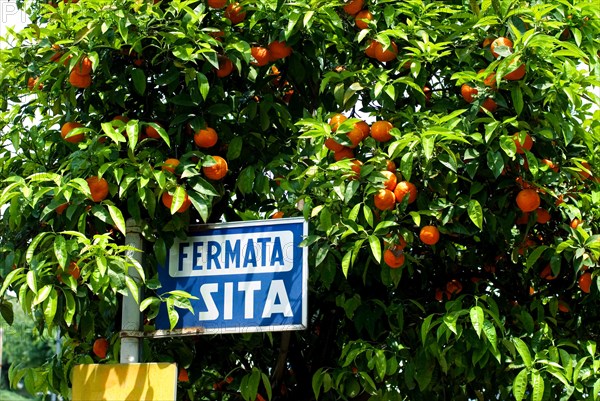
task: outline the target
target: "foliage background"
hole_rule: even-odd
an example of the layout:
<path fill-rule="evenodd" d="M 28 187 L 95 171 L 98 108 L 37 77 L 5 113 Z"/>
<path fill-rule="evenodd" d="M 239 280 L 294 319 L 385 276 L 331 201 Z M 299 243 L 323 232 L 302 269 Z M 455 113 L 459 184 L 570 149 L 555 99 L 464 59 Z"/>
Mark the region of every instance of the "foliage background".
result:
<path fill-rule="evenodd" d="M 69 397 L 69 371 L 74 364 L 117 361 L 121 296 L 139 296 L 139 286 L 126 272 L 136 268 L 143 279 L 144 300 L 139 299 L 149 330 L 161 301 L 174 313 L 189 305 L 185 296 L 161 293 L 155 270 L 175 237 L 182 236 L 190 223 L 266 218 L 279 209 L 287 216 L 303 215 L 311 224 L 310 327 L 305 332 L 206 337 L 144 342 L 145 359 L 175 361 L 188 370 L 190 381 L 181 383 L 181 399 L 291 399 L 423 400 L 438 399 L 599 399 L 600 361 L 596 348 L 598 328 L 598 146 L 600 119 L 593 87 L 598 87 L 600 15 L 595 1 L 372 1 L 365 4 L 376 18 L 362 31 L 337 1 L 245 1 L 246 20 L 233 26 L 224 13 L 198 1 L 85 1 L 53 4 L 34 1 L 23 5 L 34 24 L 14 35 L 14 46 L 2 52 L 2 147 L 0 157 L 3 214 L 0 223 L 1 271 L 0 310 L 7 319 L 13 309 L 6 298 L 8 288 L 17 292 L 21 308 L 31 315 L 40 329 L 61 327 L 63 352 L 40 366 L 11 369 L 13 384 L 23 377 L 30 392 L 51 390 Z M 333 134 L 327 120 L 338 111 L 352 117 L 392 121 L 392 140 L 384 144 L 367 137 L 353 152 L 364 165 L 357 180 L 350 160 L 335 161 L 322 143 L 331 136 L 349 146 L 344 134 L 357 120 L 351 119 Z M 414 205 L 400 202 L 390 211 L 376 210 L 372 195 L 382 187 L 389 159 L 396 163 L 398 176 L 415 184 L 420 192 Z M 521 226 L 514 198 L 523 187 L 535 187 L 552 218 L 547 224 L 536 223 L 536 212 Z M 251 47 L 285 39 L 293 54 L 261 68 L 252 64 Z M 125 221 L 130 217 L 142 226 L 145 243 L 143 268 L 131 258 L 124 243 Z M 93 62 L 92 86 L 79 90 L 69 84 L 69 73 L 84 54 Z M 371 39 L 399 45 L 398 58 L 384 64 L 363 53 Z M 405 266 L 392 270 L 381 260 L 383 252 L 401 238 L 407 241 Z M 220 182 L 207 180 L 201 169 L 212 164 L 211 154 L 227 158 L 230 173 Z M 198 149 L 190 134 L 207 125 L 216 128 L 220 141 L 211 149 Z M 94 203 L 85 178 L 101 174 L 109 183 L 110 197 Z M 60 138 L 60 126 L 69 120 L 83 123 L 84 142 L 74 145 Z M 483 41 L 500 36 L 509 36 L 515 43 L 495 60 Z M 433 248 L 418 241 L 419 228 L 427 224 L 437 225 L 443 237 Z M 517 155 L 513 134 L 529 132 L 535 141 L 532 151 Z M 110 339 L 111 349 L 105 361 L 92 354 L 92 344 L 99 336 Z M 221 55 L 231 59 L 237 71 L 222 80 L 215 75 Z M 594 280 L 590 294 L 583 293 L 576 282 L 587 268 Z M 519 63 L 526 64 L 526 76 L 517 82 L 502 79 Z M 480 90 L 472 105 L 460 96 L 463 82 Z M 174 175 L 159 168 L 169 156 L 181 161 Z M 488 96 L 499 106 L 492 114 L 479 111 Z M 188 193 L 193 206 L 187 213 L 175 213 Z M 170 211 L 160 203 L 163 192 L 175 194 Z M 462 284 L 461 294 L 443 294 L 453 280 Z M 73 261 L 80 266 L 80 279 L 63 271 Z M 539 276 L 547 264 L 558 279 L 549 281 Z M 497 92 L 483 82 L 495 70 Z M 158 130 L 159 139 L 145 136 L 148 125 Z M 551 159 L 560 169 L 554 171 L 540 160 Z M 574 217 L 584 222 L 576 228 L 569 226 Z"/>

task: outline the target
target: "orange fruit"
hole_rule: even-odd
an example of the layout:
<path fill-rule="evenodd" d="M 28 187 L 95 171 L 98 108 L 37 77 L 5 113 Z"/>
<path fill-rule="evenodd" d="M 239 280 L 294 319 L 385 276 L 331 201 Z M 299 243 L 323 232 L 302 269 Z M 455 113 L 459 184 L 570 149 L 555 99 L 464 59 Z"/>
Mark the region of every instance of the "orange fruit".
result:
<path fill-rule="evenodd" d="M 392 139 L 392 135 L 388 132 L 395 127 L 388 121 L 378 121 L 374 123 L 371 127 L 370 134 L 376 141 L 381 142 L 386 142 Z"/>
<path fill-rule="evenodd" d="M 209 179 L 217 181 L 225 177 L 228 171 L 228 166 L 226 160 L 219 156 L 212 156 L 215 162 L 216 163 L 210 166 L 205 166 L 201 168 L 205 176 Z"/>
<path fill-rule="evenodd" d="M 80 277 L 80 269 L 76 262 L 75 261 L 71 261 L 67 269 L 67 273 L 71 275 L 75 280 L 78 280 Z"/>
<path fill-rule="evenodd" d="M 381 47 L 381 44 L 375 40 L 371 40 L 369 44 L 365 50 L 365 54 L 369 57 L 372 58 L 376 58 L 376 50 L 378 46 Z"/>
<path fill-rule="evenodd" d="M 55 211 L 58 215 L 62 215 L 67 208 L 68 208 L 69 204 L 70 203 L 64 203 L 60 205 L 55 209 Z"/>
<path fill-rule="evenodd" d="M 54 54 L 50 57 L 49 61 L 53 62 L 57 62 L 62 57 L 63 53 L 61 48 L 60 45 L 54 44 L 50 47 L 55 51 Z"/>
<path fill-rule="evenodd" d="M 578 280 L 578 284 L 581 290 L 585 293 L 590 293 L 591 289 L 592 281 L 592 277 L 591 273 L 587 272 L 586 272 L 580 276 Z"/>
<path fill-rule="evenodd" d="M 439 241 L 440 235 L 439 230 L 434 226 L 429 225 L 423 227 L 420 232 L 419 237 L 423 243 L 427 244 L 428 245 L 434 245 Z"/>
<path fill-rule="evenodd" d="M 269 53 L 271 61 L 275 61 L 276 60 L 285 58 L 291 55 L 292 51 L 291 47 L 287 45 L 285 41 L 272 41 L 268 46 Z"/>
<path fill-rule="evenodd" d="M 39 90 L 43 89 L 43 85 L 42 84 L 38 84 L 39 80 L 39 78 L 37 77 L 29 77 L 28 81 L 27 86 L 29 90 L 33 90 L 37 87 Z"/>
<path fill-rule="evenodd" d="M 426 86 L 423 87 L 423 92 L 425 96 L 426 102 L 430 102 L 431 100 L 432 94 L 432 90 L 430 87 Z"/>
<path fill-rule="evenodd" d="M 361 11 L 364 4 L 364 0 L 350 0 L 344 5 L 343 9 L 347 14 L 351 15 L 355 15 L 360 11 Z"/>
<path fill-rule="evenodd" d="M 551 218 L 550 214 L 547 210 L 542 208 L 538 208 L 537 211 L 537 223 L 542 224 L 544 224 L 548 222 Z"/>
<path fill-rule="evenodd" d="M 368 28 L 368 21 L 372 21 L 374 17 L 373 16 L 369 11 L 365 9 L 366 10 L 362 10 L 356 14 L 355 19 L 356 26 L 360 29 L 364 29 Z"/>
<path fill-rule="evenodd" d="M 163 205 L 167 207 L 169 209 L 171 209 L 172 204 L 173 200 L 173 195 L 172 195 L 167 192 L 163 193 L 163 194 L 161 198 Z M 183 203 L 177 211 L 177 213 L 182 213 L 186 211 L 190 206 L 191 205 L 191 201 L 186 192 L 185 197 L 185 198 Z"/>
<path fill-rule="evenodd" d="M 217 77 L 222 78 L 226 77 L 226 76 L 230 75 L 234 68 L 234 66 L 231 60 L 226 57 L 222 56 L 221 55 L 218 59 L 219 63 L 219 67 L 220 68 L 216 69 L 216 73 Z"/>
<path fill-rule="evenodd" d="M 559 168 L 557 164 L 556 164 L 552 161 L 548 159 L 542 159 L 541 162 L 546 165 L 552 170 L 555 172 L 559 172 Z"/>
<path fill-rule="evenodd" d="M 531 137 L 530 137 L 528 133 L 525 134 L 525 139 L 523 144 L 521 144 L 519 139 L 519 135 L 520 134 L 516 133 L 513 136 L 513 140 L 516 146 L 516 152 L 519 154 L 525 154 L 524 150 L 530 151 L 533 145 L 533 141 Z"/>
<path fill-rule="evenodd" d="M 148 125 L 149 126 L 145 126 L 145 130 L 144 131 L 147 136 L 151 138 L 158 139 L 160 139 L 161 138 L 157 130 L 153 127 Z"/>
<path fill-rule="evenodd" d="M 268 64 L 270 60 L 270 57 L 269 50 L 266 48 L 258 46 L 254 46 L 252 47 L 251 48 L 251 54 L 255 61 L 251 62 L 251 64 L 252 64 L 259 67 L 264 66 Z"/>
<path fill-rule="evenodd" d="M 478 90 L 475 88 L 467 84 L 463 84 L 461 87 L 461 94 L 464 99 L 469 103 L 473 103 L 475 99 L 474 100 L 474 96 L 478 94 Z"/>
<path fill-rule="evenodd" d="M 354 155 L 353 150 L 347 147 L 343 147 L 341 150 L 334 152 L 334 159 L 336 162 L 345 159 L 350 159 L 354 158 Z"/>
<path fill-rule="evenodd" d="M 352 164 L 351 169 L 355 174 L 354 178 L 359 178 L 361 173 L 361 169 L 363 164 L 361 161 L 355 159 L 355 160 L 352 161 Z"/>
<path fill-rule="evenodd" d="M 443 294 L 442 290 L 438 288 L 438 289 L 435 290 L 435 297 L 436 301 L 441 302 L 443 299 Z"/>
<path fill-rule="evenodd" d="M 92 176 L 87 179 L 86 180 L 90 189 L 92 200 L 95 202 L 100 202 L 105 199 L 108 195 L 109 191 L 109 187 L 108 183 L 104 178 L 100 178 L 96 176 Z"/>
<path fill-rule="evenodd" d="M 374 196 L 374 203 L 376 208 L 380 210 L 390 210 L 394 208 L 395 204 L 395 197 L 394 193 L 390 190 L 386 189 L 380 189 Z"/>
<path fill-rule="evenodd" d="M 335 141 L 333 138 L 327 138 L 324 143 L 325 147 L 330 150 L 334 152 L 337 152 L 342 150 L 343 148 L 344 150 L 344 146 Z"/>
<path fill-rule="evenodd" d="M 347 117 L 342 114 L 338 113 L 331 117 L 329 121 L 329 125 L 331 126 L 331 130 L 332 132 L 336 132 L 338 128 L 343 122 L 347 120 Z"/>
<path fill-rule="evenodd" d="M 85 135 L 82 133 L 74 135 L 67 137 L 71 131 L 77 128 L 83 127 L 83 125 L 77 122 L 67 122 L 61 126 L 61 137 L 66 141 L 70 143 L 79 143 L 85 139 Z"/>
<path fill-rule="evenodd" d="M 381 174 L 387 179 L 383 182 L 385 188 L 393 192 L 397 185 L 397 178 L 395 174 L 391 172 L 386 170 L 387 171 L 382 171 Z"/>
<path fill-rule="evenodd" d="M 78 74 L 74 69 L 70 74 L 69 76 L 69 80 L 70 84 L 74 87 L 81 88 L 87 88 L 91 86 L 92 80 L 91 75 L 82 75 Z"/>
<path fill-rule="evenodd" d="M 106 358 L 109 346 L 109 342 L 104 338 L 97 338 L 93 344 L 93 353 L 98 357 L 102 359 Z"/>
<path fill-rule="evenodd" d="M 510 81 L 520 80 L 525 76 L 526 72 L 526 68 L 525 64 L 521 64 L 516 69 L 505 75 L 504 76 L 503 78 Z M 514 61 L 510 63 L 514 63 Z"/>
<path fill-rule="evenodd" d="M 383 62 L 387 62 L 396 59 L 398 53 L 398 49 L 396 44 L 392 40 L 389 47 L 385 50 L 382 44 L 378 44 L 375 48 L 375 57 L 378 61 Z"/>
<path fill-rule="evenodd" d="M 76 74 L 83 75 L 90 75 L 92 71 L 92 61 L 86 56 L 84 56 L 78 61 L 73 69 L 73 70 Z"/>
<path fill-rule="evenodd" d="M 280 211 L 278 211 L 274 213 L 269 217 L 272 219 L 276 219 L 283 218 L 284 214 L 284 212 Z"/>
<path fill-rule="evenodd" d="M 490 47 L 492 54 L 495 58 L 499 58 L 499 54 L 495 52 L 495 49 L 500 46 L 504 46 L 512 50 L 513 48 L 513 42 L 509 39 L 505 37 L 499 37 L 492 42 Z"/>
<path fill-rule="evenodd" d="M 484 48 L 490 46 L 493 41 L 493 39 L 491 38 L 485 38 L 482 44 L 483 49 Z"/>
<path fill-rule="evenodd" d="M 497 104 L 493 99 L 489 98 L 485 99 L 481 106 L 481 109 L 489 110 L 488 111 L 493 113 L 497 108 Z"/>
<path fill-rule="evenodd" d="M 516 198 L 516 202 L 518 207 L 524 212 L 531 212 L 537 209 L 540 205 L 540 198 L 536 191 L 532 189 L 522 189 L 518 194 Z"/>
<path fill-rule="evenodd" d="M 416 187 L 414 184 L 407 181 L 399 181 L 394 189 L 394 193 L 398 202 L 402 202 L 408 194 L 408 204 L 412 203 L 416 200 L 418 192 Z"/>
<path fill-rule="evenodd" d="M 235 25 L 245 20 L 246 16 L 246 13 L 243 8 L 239 3 L 235 2 L 228 5 L 226 9 L 224 14 L 225 18 L 229 19 L 233 25 Z"/>
<path fill-rule="evenodd" d="M 164 171 L 168 171 L 174 174 L 177 167 L 180 163 L 181 162 L 177 159 L 173 158 L 170 158 L 166 159 L 161 168 Z"/>
<path fill-rule="evenodd" d="M 495 90 L 496 88 L 496 74 L 497 73 L 493 72 L 487 76 L 483 81 L 486 86 L 490 87 Z M 486 71 L 484 70 L 486 69 L 481 69 L 478 73 L 480 74 Z"/>
<path fill-rule="evenodd" d="M 571 228 L 575 229 L 583 222 L 580 219 L 576 218 L 571 221 L 570 226 Z"/>
<path fill-rule="evenodd" d="M 384 253 L 383 258 L 385 262 L 389 267 L 394 269 L 400 267 L 404 264 L 405 260 L 405 256 L 403 250 L 403 248 L 397 245 L 395 245 L 388 249 Z"/>
<path fill-rule="evenodd" d="M 363 121 L 360 121 L 356 123 L 355 126 L 357 128 L 361 131 L 362 135 L 362 140 L 366 139 L 370 134 L 370 127 L 367 123 Z"/>
<path fill-rule="evenodd" d="M 561 312 L 565 313 L 569 313 L 570 311 L 570 309 L 567 303 L 563 301 L 559 301 L 558 304 L 558 310 Z"/>
<path fill-rule="evenodd" d="M 201 148 L 209 148 L 214 146 L 217 142 L 219 138 L 217 132 L 213 128 L 208 127 L 199 130 L 195 133 L 194 137 L 194 141 L 197 146 Z"/>
<path fill-rule="evenodd" d="M 550 263 L 549 265 L 548 263 L 540 273 L 540 277 L 543 279 L 550 281 L 556 279 L 556 276 L 551 275 L 553 274 Z"/>
<path fill-rule="evenodd" d="M 579 172 L 579 174 L 582 180 L 585 180 L 587 179 L 592 175 L 588 172 L 583 170 Z M 591 167 L 589 163 L 586 161 L 580 163 L 586 169 L 589 171 L 591 171 Z"/>
<path fill-rule="evenodd" d="M 454 279 L 446 283 L 446 289 L 447 293 L 452 294 L 450 295 L 458 294 L 462 291 L 463 287 L 461 283 L 458 280 Z"/>
<path fill-rule="evenodd" d="M 179 369 L 178 377 L 178 381 L 181 382 L 189 382 L 189 378 L 188 373 L 186 369 L 182 367 L 182 368 Z M 212 7 L 215 8 L 221 8 L 219 7 Z M 209 6 L 210 4 L 210 0 L 209 1 Z"/>
<path fill-rule="evenodd" d="M 352 145 L 347 146 L 351 148 L 356 148 L 364 138 L 364 132 L 360 128 L 355 125 L 353 129 L 350 132 L 346 133 L 347 137 L 351 141 Z"/>
<path fill-rule="evenodd" d="M 223 8 L 227 4 L 227 0 L 208 0 L 207 3 L 210 8 L 219 9 Z"/>
<path fill-rule="evenodd" d="M 386 170 L 395 173 L 396 171 L 396 165 L 394 161 L 392 160 L 387 160 L 386 163 Z"/>

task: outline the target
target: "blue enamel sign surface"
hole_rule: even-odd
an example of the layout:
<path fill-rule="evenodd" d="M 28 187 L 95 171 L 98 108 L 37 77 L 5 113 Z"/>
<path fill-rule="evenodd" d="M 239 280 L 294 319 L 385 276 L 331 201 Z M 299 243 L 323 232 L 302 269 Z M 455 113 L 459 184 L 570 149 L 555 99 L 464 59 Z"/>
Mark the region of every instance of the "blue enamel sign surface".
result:
<path fill-rule="evenodd" d="M 191 301 L 194 312 L 178 308 L 179 320 L 175 329 L 202 328 L 206 334 L 293 330 L 307 328 L 307 248 L 298 246 L 307 234 L 307 223 L 301 218 L 282 219 L 222 224 L 202 226 L 196 231 L 189 233 L 187 240 L 177 240 L 168 252 L 166 266 L 159 266 L 159 278 L 162 285 L 160 291 L 164 293 L 175 290 L 184 290 L 199 299 Z M 166 308 L 163 304 L 156 320 L 157 329 L 170 329 Z"/>

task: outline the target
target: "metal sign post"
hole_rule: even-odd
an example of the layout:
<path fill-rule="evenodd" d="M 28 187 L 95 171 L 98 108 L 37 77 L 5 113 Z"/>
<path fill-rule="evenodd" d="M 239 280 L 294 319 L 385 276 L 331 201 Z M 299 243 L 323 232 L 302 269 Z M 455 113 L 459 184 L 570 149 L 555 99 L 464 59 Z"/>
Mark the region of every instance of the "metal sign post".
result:
<path fill-rule="evenodd" d="M 121 331 L 136 331 L 141 329 L 141 315 L 138 304 L 130 293 L 123 297 Z M 133 337 L 121 337 L 120 363 L 134 363 L 139 361 L 140 357 L 140 339 Z M 130 218 L 126 223 L 126 228 L 127 232 L 126 239 L 126 245 L 130 246 L 136 249 L 143 249 L 142 239 L 139 226 Z M 137 261 L 141 264 L 142 260 L 142 252 L 129 251 L 128 255 Z M 138 284 L 140 279 L 138 272 L 132 267 L 130 267 L 128 273 Z"/>

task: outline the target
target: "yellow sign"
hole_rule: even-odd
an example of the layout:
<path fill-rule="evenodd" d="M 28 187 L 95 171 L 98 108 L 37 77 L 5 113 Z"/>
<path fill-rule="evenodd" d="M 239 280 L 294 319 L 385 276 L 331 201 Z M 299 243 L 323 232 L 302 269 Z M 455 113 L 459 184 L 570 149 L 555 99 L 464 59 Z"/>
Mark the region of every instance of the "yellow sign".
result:
<path fill-rule="evenodd" d="M 177 364 L 165 363 L 135 363 L 129 364 L 95 365 L 97 364 L 76 365 L 73 370 L 72 401 L 175 401 L 177 384 Z"/>

